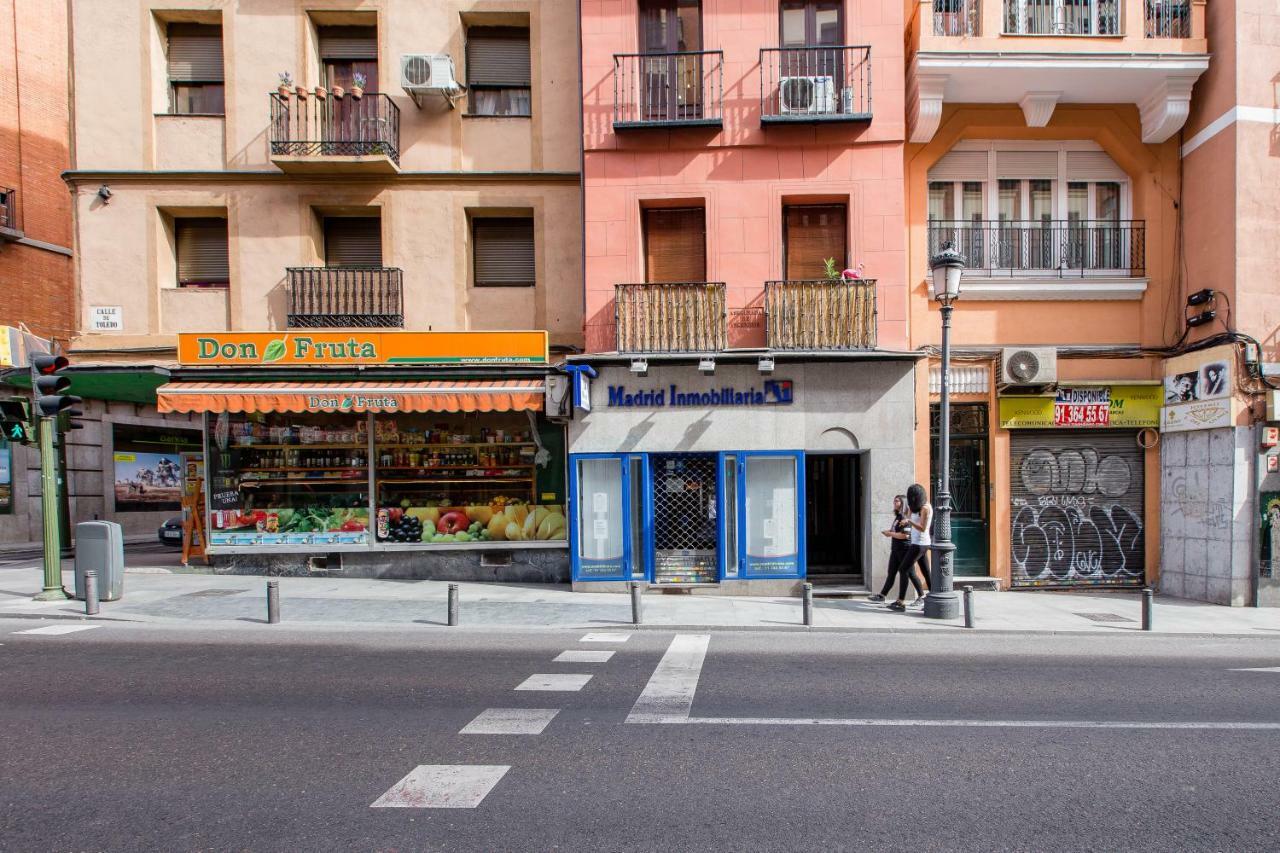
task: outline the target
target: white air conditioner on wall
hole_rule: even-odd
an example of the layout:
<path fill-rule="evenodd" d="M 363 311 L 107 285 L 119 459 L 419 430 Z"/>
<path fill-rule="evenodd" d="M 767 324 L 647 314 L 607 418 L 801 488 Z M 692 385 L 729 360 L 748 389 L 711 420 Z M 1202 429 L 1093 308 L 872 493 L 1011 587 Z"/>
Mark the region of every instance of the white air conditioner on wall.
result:
<path fill-rule="evenodd" d="M 442 94 L 452 105 L 452 98 L 462 91 L 462 87 L 458 84 L 452 58 L 446 54 L 403 54 L 401 58 L 401 87 L 421 106 L 420 97 L 425 94 Z"/>
<path fill-rule="evenodd" d="M 834 79 L 830 76 L 794 76 L 781 78 L 779 89 L 779 101 L 780 113 L 784 115 L 819 114 L 833 114 L 836 110 L 836 91 Z"/>
<path fill-rule="evenodd" d="M 1011 347 L 1002 349 L 1001 358 L 1001 384 L 1021 386 L 1051 384 L 1057 382 L 1057 353 L 1055 347 Z"/>

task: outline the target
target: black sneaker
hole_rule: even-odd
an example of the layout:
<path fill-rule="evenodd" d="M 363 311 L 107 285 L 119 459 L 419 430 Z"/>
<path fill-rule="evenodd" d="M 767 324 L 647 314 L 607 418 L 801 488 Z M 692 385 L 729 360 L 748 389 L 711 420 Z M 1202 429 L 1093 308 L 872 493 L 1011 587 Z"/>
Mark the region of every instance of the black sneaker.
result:
<path fill-rule="evenodd" d="M 888 605 L 888 609 L 899 612 L 904 612 L 906 609 L 906 605 L 901 601 L 895 601 Z"/>
<path fill-rule="evenodd" d="M 873 594 L 868 597 L 867 601 L 871 603 L 883 603 L 885 600 L 885 596 L 880 594 Z"/>

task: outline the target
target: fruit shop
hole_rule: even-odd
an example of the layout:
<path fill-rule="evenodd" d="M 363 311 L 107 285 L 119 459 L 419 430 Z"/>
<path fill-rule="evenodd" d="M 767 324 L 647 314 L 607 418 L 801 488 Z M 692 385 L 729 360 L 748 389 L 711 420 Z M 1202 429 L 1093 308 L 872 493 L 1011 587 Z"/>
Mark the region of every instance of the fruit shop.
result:
<path fill-rule="evenodd" d="M 565 547 L 564 429 L 545 416 L 545 338 L 528 349 L 541 359 L 491 366 L 475 347 L 494 344 L 450 333 L 449 350 L 435 356 L 451 366 L 433 368 L 432 355 L 406 354 L 389 365 L 377 347 L 404 353 L 405 340 L 382 341 L 388 334 L 356 336 L 339 352 L 329 339 L 348 335 L 211 335 L 193 351 L 229 364 L 183 368 L 157 394 L 162 411 L 203 412 L 206 467 L 207 538 L 212 555 L 237 556 L 240 566 L 252 555 L 335 554 L 343 565 L 358 565 L 360 555 Z M 430 333 L 413 335 L 418 350 L 441 343 Z M 526 358 L 507 341 L 495 359 Z M 339 364 L 316 369 L 317 351 Z M 418 561 L 417 576 L 431 577 L 431 566 Z M 286 364 L 261 363 L 266 355 Z M 463 372 L 457 361 L 474 362 Z"/>

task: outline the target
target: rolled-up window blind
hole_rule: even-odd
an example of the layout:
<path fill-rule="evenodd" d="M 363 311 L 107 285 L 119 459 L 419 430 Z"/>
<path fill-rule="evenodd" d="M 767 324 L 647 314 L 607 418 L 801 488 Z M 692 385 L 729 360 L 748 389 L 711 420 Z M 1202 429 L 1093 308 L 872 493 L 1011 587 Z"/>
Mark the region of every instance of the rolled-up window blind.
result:
<path fill-rule="evenodd" d="M 170 23 L 168 27 L 168 74 L 171 82 L 223 82 L 224 70 L 221 26 L 184 23 Z"/>
<path fill-rule="evenodd" d="M 175 229 L 178 281 L 180 285 L 213 284 L 225 284 L 229 282 L 228 238 L 227 220 L 219 218 L 185 218 L 175 220 Z"/>
<path fill-rule="evenodd" d="M 343 59 L 354 60 L 376 60 L 378 56 L 377 45 L 377 28 L 369 26 L 324 26 L 317 29 L 319 53 L 321 60 Z"/>
<path fill-rule="evenodd" d="M 646 270 L 646 281 L 651 283 L 674 282 L 700 282 L 706 280 L 706 238 L 705 209 L 700 207 L 675 209 L 661 208 L 645 209 L 644 214 L 644 227 Z"/>
<path fill-rule="evenodd" d="M 531 86 L 531 69 L 529 35 L 528 29 L 511 27 L 471 27 L 467 32 L 466 57 L 467 83 L 471 85 L 520 88 Z"/>
<path fill-rule="evenodd" d="M 843 269 L 848 261 L 847 242 L 847 215 L 845 205 L 797 205 L 784 208 L 785 232 L 785 276 L 788 280 L 825 279 L 825 262 L 829 257 L 834 259 L 838 269 Z"/>
<path fill-rule="evenodd" d="M 382 266 L 381 221 L 378 217 L 329 217 L 324 220 L 325 264 L 332 268 L 377 268 Z"/>
<path fill-rule="evenodd" d="M 472 221 L 474 276 L 476 286 L 533 286 L 536 282 L 534 224 L 532 218 L 477 218 Z"/>

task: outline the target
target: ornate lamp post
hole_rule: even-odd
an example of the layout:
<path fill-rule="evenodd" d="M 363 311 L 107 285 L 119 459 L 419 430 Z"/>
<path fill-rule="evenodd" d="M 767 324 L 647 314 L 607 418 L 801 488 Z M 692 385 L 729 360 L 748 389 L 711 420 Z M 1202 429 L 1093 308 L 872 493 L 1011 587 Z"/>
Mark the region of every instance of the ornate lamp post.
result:
<path fill-rule="evenodd" d="M 942 318 L 939 459 L 941 477 L 938 490 L 933 497 L 938 519 L 933 547 L 935 555 L 930 590 L 925 600 L 924 617 L 936 619 L 951 619 L 959 616 L 959 600 L 953 586 L 953 558 L 954 546 L 951 540 L 951 498 L 949 490 L 950 468 L 950 402 L 949 398 L 950 330 L 953 302 L 958 298 L 965 259 L 949 240 L 930 261 L 932 276 L 932 295 L 940 304 Z"/>

